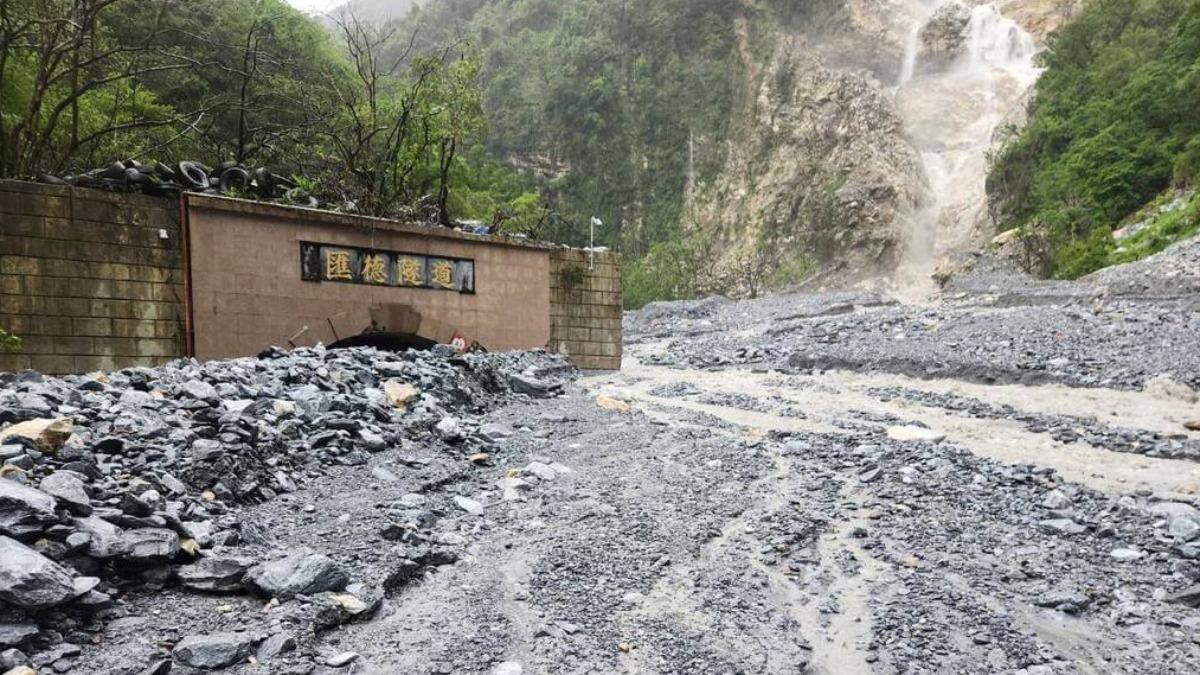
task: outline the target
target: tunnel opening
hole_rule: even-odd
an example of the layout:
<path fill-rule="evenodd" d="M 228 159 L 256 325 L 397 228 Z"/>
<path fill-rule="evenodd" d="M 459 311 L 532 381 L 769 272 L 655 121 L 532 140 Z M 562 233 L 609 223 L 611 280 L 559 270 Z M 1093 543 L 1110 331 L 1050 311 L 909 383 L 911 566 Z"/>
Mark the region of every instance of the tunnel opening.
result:
<path fill-rule="evenodd" d="M 329 349 L 340 349 L 358 347 L 374 347 L 383 351 L 403 352 L 409 349 L 424 350 L 432 349 L 438 342 L 412 333 L 390 332 L 369 332 L 339 340 L 331 345 Z"/>

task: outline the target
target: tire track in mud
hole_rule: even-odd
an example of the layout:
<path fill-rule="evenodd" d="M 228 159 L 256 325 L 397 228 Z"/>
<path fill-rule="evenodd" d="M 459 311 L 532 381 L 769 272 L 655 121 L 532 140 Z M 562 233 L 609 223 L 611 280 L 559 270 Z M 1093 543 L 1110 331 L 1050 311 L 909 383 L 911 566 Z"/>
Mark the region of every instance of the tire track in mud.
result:
<path fill-rule="evenodd" d="M 839 433 L 855 412 L 905 423 L 917 422 L 946 433 L 950 441 L 962 445 L 978 455 L 1012 463 L 1027 463 L 1054 469 L 1068 479 L 1108 493 L 1131 493 L 1148 488 L 1161 497 L 1190 498 L 1200 495 L 1200 463 L 1116 452 L 1080 441 L 1061 443 L 1047 434 L 1031 431 L 1016 420 L 969 417 L 929 404 L 898 398 L 882 398 L 871 391 L 891 386 L 934 393 L 962 393 L 1015 406 L 1022 410 L 1078 416 L 1101 416 L 1109 424 L 1163 434 L 1180 432 L 1184 421 L 1196 417 L 1196 406 L 1185 402 L 1165 400 L 1146 393 L 1108 390 L 1079 391 L 1058 385 L 1028 386 L 1015 385 L 989 386 L 946 380 L 919 380 L 897 375 L 867 374 L 833 371 L 809 377 L 743 370 L 699 371 L 645 365 L 638 359 L 654 349 L 654 345 L 640 345 L 630 350 L 622 373 L 593 379 L 593 389 L 616 389 L 631 400 L 643 401 L 659 408 L 681 408 L 743 426 L 799 433 Z M 748 397 L 763 403 L 763 410 L 751 410 L 692 399 L 698 397 L 656 395 L 658 389 L 683 382 L 701 394 Z M 805 417 L 786 416 L 770 412 L 782 402 L 808 412 Z"/>
<path fill-rule="evenodd" d="M 850 517 L 834 511 L 814 540 L 816 557 L 810 570 L 799 574 L 781 570 L 778 561 L 765 560 L 761 552 L 766 545 L 756 523 L 769 517 L 806 522 L 813 510 L 822 508 L 805 498 L 807 492 L 800 483 L 804 476 L 821 467 L 800 465 L 800 461 L 784 456 L 776 442 L 769 451 L 774 471 L 746 487 L 747 509 L 725 524 L 718 534 L 705 543 L 693 564 L 678 567 L 658 582 L 641 607 L 622 618 L 628 623 L 663 617 L 704 630 L 713 627 L 713 616 L 685 590 L 689 579 L 717 570 L 744 567 L 767 582 L 761 599 L 775 612 L 789 619 L 795 630 L 786 640 L 758 641 L 758 652 L 767 655 L 762 672 L 778 673 L 801 672 L 829 675 L 865 675 L 871 673 L 871 618 L 868 599 L 883 575 L 882 567 L 854 539 L 854 531 L 865 523 L 869 514 L 862 512 Z M 652 661 L 645 652 L 630 653 L 623 661 L 629 672 L 655 672 Z M 844 501 L 857 497 L 849 481 L 830 478 L 835 499 Z M 670 404 L 660 405 L 656 419 L 679 425 L 694 424 L 687 416 L 672 415 Z M 722 432 L 732 438 L 737 431 L 761 438 L 761 430 L 735 424 Z M 743 650 L 738 661 L 754 658 Z"/>

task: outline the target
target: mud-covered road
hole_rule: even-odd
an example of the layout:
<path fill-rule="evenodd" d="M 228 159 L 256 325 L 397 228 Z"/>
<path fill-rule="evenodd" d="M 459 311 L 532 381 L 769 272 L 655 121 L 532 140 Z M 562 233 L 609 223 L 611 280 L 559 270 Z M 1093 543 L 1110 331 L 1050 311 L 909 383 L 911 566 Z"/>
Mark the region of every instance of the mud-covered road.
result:
<path fill-rule="evenodd" d="M 125 458 L 99 454 L 86 494 L 55 492 L 72 509 L 95 509 L 90 521 L 66 513 L 3 523 L 78 576 L 67 581 L 94 591 L 48 609 L 2 609 L 0 661 L 66 674 L 157 675 L 202 672 L 316 674 L 792 674 L 1180 674 L 1200 672 L 1200 369 L 1200 303 L 1191 287 L 1135 284 L 1137 293 L 1100 286 L 1003 282 L 977 276 L 933 305 L 906 306 L 863 292 L 803 294 L 739 302 L 712 300 L 653 306 L 627 317 L 623 370 L 548 385 L 564 369 L 546 355 L 528 354 L 475 362 L 432 355 L 307 351 L 255 360 L 54 382 L 28 376 L 9 383 L 5 395 L 42 415 L 74 415 L 77 437 L 52 456 L 6 444 L 11 478 L 50 490 L 50 472 L 91 471 L 85 448 L 103 433 L 128 436 Z M 160 522 L 187 532 L 211 530 L 169 559 L 143 549 L 97 550 L 163 528 Z M 33 606 L 29 583 L 52 584 L 4 567 L 6 593 Z M 226 448 L 234 427 L 258 433 L 258 456 Z M 9 487 L 3 508 L 33 508 L 49 497 Z M 142 447 L 191 437 L 190 457 Z M 132 421 L 153 413 L 155 422 L 140 438 Z M 167 482 L 168 468 L 190 480 Z M 201 495 L 196 481 L 217 483 Z"/>
<path fill-rule="evenodd" d="M 378 672 L 675 673 L 1186 673 L 1200 669 L 1200 611 L 1163 601 L 1163 594 L 1191 584 L 1197 566 L 1173 550 L 1147 496 L 1189 499 L 1200 489 L 1200 463 L 1151 458 L 1051 438 L 1014 421 L 959 414 L 920 400 L 916 394 L 982 396 L 1041 414 L 1094 415 L 1127 428 L 1172 432 L 1196 407 L 1152 394 L 1043 387 L 999 387 L 836 372 L 804 377 L 735 369 L 718 373 L 642 365 L 654 344 L 631 349 L 622 373 L 588 378 L 565 399 L 502 410 L 500 422 L 529 425 L 521 451 L 572 468 L 528 500 L 488 507 L 486 532 L 463 559 L 403 593 L 389 618 L 339 631 L 339 646 L 367 655 Z M 893 440 L 901 428 L 923 425 L 936 432 L 921 440 Z"/>

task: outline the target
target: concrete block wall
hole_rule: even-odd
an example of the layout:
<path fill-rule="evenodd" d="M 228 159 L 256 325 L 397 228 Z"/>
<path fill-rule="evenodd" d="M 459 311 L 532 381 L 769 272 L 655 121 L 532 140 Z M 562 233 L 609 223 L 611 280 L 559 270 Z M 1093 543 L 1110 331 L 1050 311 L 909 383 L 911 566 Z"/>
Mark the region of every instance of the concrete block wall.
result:
<path fill-rule="evenodd" d="M 589 255 L 585 250 L 555 249 L 550 254 L 551 350 L 568 355 L 579 368 L 586 370 L 620 370 L 622 354 L 621 263 L 619 254 L 608 252 L 596 252 L 589 268 Z"/>
<path fill-rule="evenodd" d="M 0 353 L 0 372 L 31 368 L 51 375 L 157 365 L 183 355 L 183 282 L 178 203 L 173 200 L 12 181 L 0 181 L 0 326 L 24 339 L 23 349 L 14 353 Z"/>

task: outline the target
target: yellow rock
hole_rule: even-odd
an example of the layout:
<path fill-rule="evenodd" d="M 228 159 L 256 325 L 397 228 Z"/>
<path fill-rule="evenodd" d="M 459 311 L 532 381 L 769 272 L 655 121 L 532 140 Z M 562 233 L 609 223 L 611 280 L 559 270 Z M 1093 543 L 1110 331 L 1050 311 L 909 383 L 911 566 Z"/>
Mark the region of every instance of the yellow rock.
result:
<path fill-rule="evenodd" d="M 478 453 L 473 455 L 469 458 L 472 463 L 478 465 L 482 465 L 487 464 L 490 460 L 490 455 L 487 453 Z"/>
<path fill-rule="evenodd" d="M 597 397 L 597 404 L 604 409 L 621 413 L 628 413 L 632 411 L 632 406 L 627 402 L 607 396 L 602 395 Z"/>
<path fill-rule="evenodd" d="M 362 600 L 351 594 L 343 593 L 333 595 L 334 602 L 335 600 L 345 612 L 351 615 L 357 615 L 366 611 L 369 607 Z"/>
<path fill-rule="evenodd" d="M 17 666 L 5 672 L 3 675 L 38 675 L 36 670 L 27 666 Z"/>
<path fill-rule="evenodd" d="M 413 385 L 394 379 L 383 382 L 383 390 L 389 401 L 395 407 L 404 410 L 406 410 L 410 402 L 418 396 L 419 392 Z"/>
<path fill-rule="evenodd" d="M 0 442 L 14 436 L 19 436 L 35 441 L 43 452 L 52 453 L 58 450 L 73 433 L 73 421 L 68 418 L 49 419 L 45 418 L 26 421 L 12 425 L 0 432 Z"/>
<path fill-rule="evenodd" d="M 992 245 L 999 247 L 1007 246 L 1015 241 L 1019 238 L 1019 230 L 1014 228 L 1004 232 L 994 237 L 992 240 Z"/>
<path fill-rule="evenodd" d="M 180 549 L 193 556 L 197 556 L 200 551 L 200 546 L 196 540 L 189 538 L 187 539 L 183 539 L 180 543 Z"/>
<path fill-rule="evenodd" d="M 25 471 L 14 465 L 6 464 L 0 467 L 0 478 L 7 478 L 14 476 L 24 475 Z"/>

